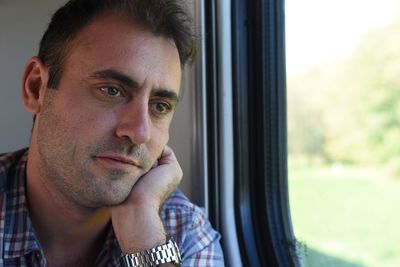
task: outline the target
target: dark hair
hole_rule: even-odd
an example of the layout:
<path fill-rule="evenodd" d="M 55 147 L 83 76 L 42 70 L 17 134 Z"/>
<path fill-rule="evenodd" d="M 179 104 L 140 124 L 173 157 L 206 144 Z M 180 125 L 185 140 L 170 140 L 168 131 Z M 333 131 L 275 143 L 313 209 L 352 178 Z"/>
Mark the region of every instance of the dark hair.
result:
<path fill-rule="evenodd" d="M 68 47 L 80 31 L 91 21 L 96 17 L 107 12 L 115 12 L 127 16 L 147 28 L 156 35 L 158 35 L 173 39 L 178 50 L 182 68 L 188 62 L 193 62 L 195 54 L 195 37 L 192 27 L 192 18 L 179 0 L 72 0 L 56 11 L 41 41 L 38 56 L 49 70 L 49 75 L 48 88 L 56 88 L 61 78 L 64 64 L 68 51 Z"/>

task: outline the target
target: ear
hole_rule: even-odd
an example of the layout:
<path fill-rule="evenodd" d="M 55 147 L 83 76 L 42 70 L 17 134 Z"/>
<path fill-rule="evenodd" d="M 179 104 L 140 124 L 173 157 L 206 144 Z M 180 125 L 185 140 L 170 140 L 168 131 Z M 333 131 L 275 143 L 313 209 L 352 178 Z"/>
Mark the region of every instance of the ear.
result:
<path fill-rule="evenodd" d="M 47 89 L 48 73 L 47 69 L 42 62 L 38 57 L 32 57 L 28 62 L 25 68 L 22 81 L 22 98 L 25 109 L 34 114 L 38 114 L 40 112 L 42 104 L 45 91 Z"/>

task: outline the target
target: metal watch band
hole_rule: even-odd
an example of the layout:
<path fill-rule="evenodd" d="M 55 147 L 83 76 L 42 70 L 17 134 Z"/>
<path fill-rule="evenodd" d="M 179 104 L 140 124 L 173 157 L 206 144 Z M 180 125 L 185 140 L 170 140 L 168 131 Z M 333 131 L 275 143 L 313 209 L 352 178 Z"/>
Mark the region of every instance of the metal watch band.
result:
<path fill-rule="evenodd" d="M 121 257 L 122 266 L 127 267 L 140 267 L 157 266 L 164 263 L 172 263 L 176 266 L 180 266 L 181 260 L 181 256 L 178 248 L 176 243 L 173 238 L 169 238 L 166 244 L 161 245 L 151 249 L 132 254 L 126 254 Z"/>

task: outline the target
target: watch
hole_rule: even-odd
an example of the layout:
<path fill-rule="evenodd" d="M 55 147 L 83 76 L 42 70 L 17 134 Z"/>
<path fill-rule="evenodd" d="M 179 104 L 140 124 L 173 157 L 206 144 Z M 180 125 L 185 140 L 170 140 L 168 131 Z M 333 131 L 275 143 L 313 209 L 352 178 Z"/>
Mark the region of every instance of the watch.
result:
<path fill-rule="evenodd" d="M 127 267 L 140 267 L 157 266 L 164 263 L 171 263 L 176 266 L 180 266 L 181 262 L 181 257 L 179 249 L 175 241 L 172 237 L 169 237 L 166 243 L 162 245 L 143 251 L 131 254 L 126 254 L 121 257 L 122 266 Z"/>

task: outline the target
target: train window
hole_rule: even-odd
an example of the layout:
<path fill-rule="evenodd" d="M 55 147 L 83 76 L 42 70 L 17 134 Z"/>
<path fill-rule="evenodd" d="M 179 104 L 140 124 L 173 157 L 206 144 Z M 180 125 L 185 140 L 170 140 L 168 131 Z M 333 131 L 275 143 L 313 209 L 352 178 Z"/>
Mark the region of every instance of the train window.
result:
<path fill-rule="evenodd" d="M 400 215 L 397 211 L 400 200 L 400 54 L 398 48 L 400 44 L 400 2 L 396 0 L 371 1 L 343 0 L 320 1 L 316 0 L 286 0 L 287 85 L 289 174 L 290 205 L 294 232 L 301 245 L 300 257 L 305 267 L 318 266 L 352 267 L 371 266 L 400 266 L 400 230 Z"/>

